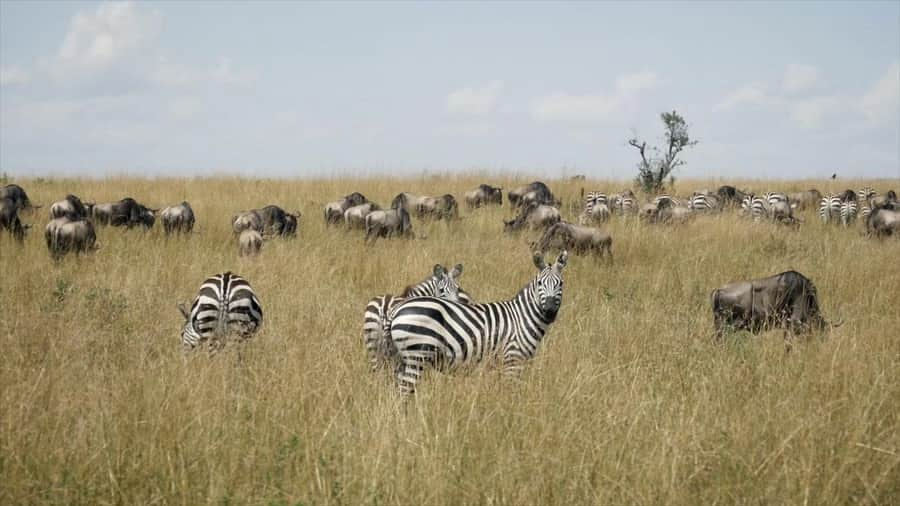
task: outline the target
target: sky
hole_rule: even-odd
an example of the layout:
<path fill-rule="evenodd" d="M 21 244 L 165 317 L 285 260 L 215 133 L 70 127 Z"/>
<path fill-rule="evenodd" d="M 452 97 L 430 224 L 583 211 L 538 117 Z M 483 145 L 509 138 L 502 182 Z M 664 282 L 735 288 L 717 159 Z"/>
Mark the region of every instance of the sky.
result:
<path fill-rule="evenodd" d="M 123 174 L 169 176 L 231 173 L 270 177 L 294 177 L 471 172 L 537 174 L 552 178 L 580 174 L 598 178 L 633 178 L 638 154 L 626 141 L 635 135 L 657 145 L 664 140 L 660 112 L 675 110 L 684 116 L 697 145 L 686 152 L 678 177 L 802 178 L 849 177 L 900 177 L 900 1 L 694 2 L 463 3 L 409 2 L 29 2 L 0 0 L 0 171 L 14 175 L 110 176 Z"/>

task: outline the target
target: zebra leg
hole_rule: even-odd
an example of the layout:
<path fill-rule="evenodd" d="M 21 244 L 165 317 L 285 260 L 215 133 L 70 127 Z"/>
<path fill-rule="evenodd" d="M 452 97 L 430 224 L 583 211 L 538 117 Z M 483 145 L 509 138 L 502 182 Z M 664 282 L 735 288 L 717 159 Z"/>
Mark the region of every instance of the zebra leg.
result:
<path fill-rule="evenodd" d="M 424 362 L 422 359 L 413 357 L 402 357 L 398 362 L 396 370 L 397 370 L 396 377 L 398 387 L 402 398 L 406 399 L 415 393 L 417 383 L 421 377 L 424 369 Z"/>
<path fill-rule="evenodd" d="M 504 350 L 502 368 L 503 376 L 507 379 L 518 379 L 521 375 L 526 358 L 523 354 L 521 350 L 516 347 L 510 346 Z"/>

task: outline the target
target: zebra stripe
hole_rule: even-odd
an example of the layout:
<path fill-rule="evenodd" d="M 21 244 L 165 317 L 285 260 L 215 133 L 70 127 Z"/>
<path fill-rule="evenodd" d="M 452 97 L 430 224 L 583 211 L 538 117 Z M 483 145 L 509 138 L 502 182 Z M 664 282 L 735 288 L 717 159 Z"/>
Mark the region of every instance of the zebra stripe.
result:
<path fill-rule="evenodd" d="M 635 198 L 631 195 L 627 195 L 623 194 L 618 196 L 615 201 L 615 209 L 623 215 L 626 215 L 636 213 L 638 209 L 638 204 Z"/>
<path fill-rule="evenodd" d="M 819 209 L 819 215 L 823 222 L 827 223 L 838 219 L 841 214 L 841 206 L 842 204 L 840 196 L 832 194 L 821 198 Z"/>
<path fill-rule="evenodd" d="M 262 326 L 263 314 L 259 300 L 249 283 L 243 278 L 230 272 L 226 272 L 209 277 L 203 282 L 188 314 L 182 333 L 182 342 L 185 350 L 193 349 L 205 342 L 209 343 L 210 351 L 215 352 L 224 347 L 227 337 L 231 334 L 237 334 L 239 341 L 249 338 Z"/>
<path fill-rule="evenodd" d="M 751 194 L 745 197 L 742 201 L 741 205 L 743 215 L 756 219 L 768 217 L 768 206 L 765 199 L 756 196 Z"/>
<path fill-rule="evenodd" d="M 789 199 L 785 194 L 776 192 L 768 192 L 764 194 L 764 198 L 768 206 L 770 206 L 780 201 L 782 202 L 789 203 Z"/>
<path fill-rule="evenodd" d="M 672 207 L 681 206 L 682 203 L 679 199 L 667 194 L 657 196 L 653 201 L 653 204 L 658 207 L 659 207 L 662 202 L 669 201 Z"/>
<path fill-rule="evenodd" d="M 389 322 L 386 317 L 398 305 L 409 298 L 431 296 L 449 300 L 458 301 L 465 304 L 471 303 L 471 297 L 459 287 L 458 278 L 462 272 L 462 265 L 458 264 L 452 271 L 448 271 L 441 265 L 434 265 L 433 274 L 418 284 L 407 287 L 401 297 L 388 294 L 372 298 L 367 304 L 364 315 L 363 336 L 364 344 L 370 359 L 371 369 L 375 371 L 393 361 L 393 354 L 391 348 L 384 337 L 386 333 L 385 328 Z"/>
<path fill-rule="evenodd" d="M 860 201 L 866 202 L 873 198 L 877 196 L 878 194 L 873 188 L 869 187 L 864 187 L 856 193 Z"/>
<path fill-rule="evenodd" d="M 855 221 L 858 213 L 858 207 L 857 202 L 848 200 L 841 203 L 840 208 L 840 212 L 841 222 L 843 226 L 848 226 Z"/>
<path fill-rule="evenodd" d="M 718 209 L 718 199 L 712 196 L 700 194 L 694 196 L 689 199 L 688 206 L 689 209 L 697 211 L 710 211 Z"/>
<path fill-rule="evenodd" d="M 534 261 L 540 272 L 515 297 L 507 301 L 467 305 L 431 297 L 407 299 L 391 312 L 388 337 L 399 362 L 396 378 L 401 394 L 405 396 L 413 394 L 417 383 L 427 366 L 440 370 L 452 370 L 465 365 L 473 365 L 493 357 L 501 358 L 505 374 L 517 374 L 521 369 L 524 362 L 535 355 L 542 339 L 555 319 L 561 306 L 563 287 L 562 271 L 567 262 L 567 252 L 563 251 L 554 264 L 547 266 L 541 255 L 535 255 Z"/>

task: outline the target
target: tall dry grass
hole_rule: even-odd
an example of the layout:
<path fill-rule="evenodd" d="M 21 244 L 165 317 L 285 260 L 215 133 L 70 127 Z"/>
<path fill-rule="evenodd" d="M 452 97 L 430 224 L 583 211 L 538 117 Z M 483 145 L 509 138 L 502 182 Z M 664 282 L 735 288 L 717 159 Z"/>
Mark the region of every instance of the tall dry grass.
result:
<path fill-rule="evenodd" d="M 900 241 L 865 239 L 859 226 L 848 229 L 820 224 L 811 212 L 799 231 L 727 215 L 669 228 L 615 220 L 608 227 L 614 238 L 614 264 L 574 256 L 568 263 L 563 308 L 540 352 L 519 382 L 504 382 L 496 370 L 481 369 L 470 375 L 427 375 L 414 402 L 402 409 L 389 376 L 369 373 L 361 341 L 362 311 L 369 296 L 399 290 L 429 273 L 434 263 L 465 264 L 461 284 L 479 301 L 509 298 L 534 275 L 527 241 L 535 235 L 504 236 L 500 221 L 509 208 L 465 211 L 459 224 L 413 224 L 426 240 L 384 240 L 365 248 L 361 234 L 324 228 L 320 204 L 356 189 L 386 205 L 397 191 L 463 194 L 483 179 L 470 177 L 342 181 L 210 180 L 20 180 L 34 201 L 48 204 L 70 192 L 100 202 L 132 196 L 155 207 L 190 200 L 199 218 L 196 236 L 166 240 L 158 229 L 148 232 L 100 228 L 98 253 L 53 263 L 41 238 L 47 207 L 25 220 L 36 225 L 22 248 L 0 236 L 0 504 L 735 504 L 897 504 L 900 493 L 900 310 Z M 711 343 L 710 289 L 733 280 L 767 275 L 796 268 L 815 281 L 827 317 L 844 319 L 844 326 L 800 343 L 786 356 L 779 331 L 760 335 L 734 334 L 723 346 Z M 181 356 L 177 302 L 191 300 L 204 276 L 229 269 L 246 276 L 261 295 L 266 321 L 239 363 L 235 354 Z M 269 203 L 304 211 L 297 240 L 267 242 L 259 259 L 240 259 L 227 221 L 234 211 Z M 739 185 L 758 189 L 843 189 L 848 183 L 796 182 L 777 185 L 751 181 Z M 582 187 L 618 190 L 620 184 L 555 181 L 550 186 L 568 202 Z M 884 191 L 896 181 L 854 181 Z M 681 182 L 685 192 L 721 181 Z M 515 182 L 490 178 L 509 189 Z"/>

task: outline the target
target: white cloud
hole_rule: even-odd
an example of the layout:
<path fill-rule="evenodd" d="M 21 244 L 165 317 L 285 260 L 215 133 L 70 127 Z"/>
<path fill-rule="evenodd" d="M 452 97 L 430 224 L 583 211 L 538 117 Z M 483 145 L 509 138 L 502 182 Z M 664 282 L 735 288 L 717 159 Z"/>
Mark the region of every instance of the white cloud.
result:
<path fill-rule="evenodd" d="M 900 111 L 900 62 L 894 62 L 888 69 L 884 76 L 880 78 L 860 100 L 859 105 L 861 111 L 871 122 L 881 122 L 887 119 L 896 119 Z"/>
<path fill-rule="evenodd" d="M 7 86 L 27 84 L 31 81 L 31 74 L 29 71 L 16 67 L 0 67 L 0 86 Z"/>
<path fill-rule="evenodd" d="M 537 98 L 531 103 L 531 115 L 537 122 L 560 122 L 593 123 L 607 120 L 619 113 L 627 106 L 634 103 L 636 96 L 639 92 L 655 88 L 661 82 L 654 72 L 644 72 L 620 76 L 616 81 L 616 92 L 608 94 L 596 94 L 576 95 L 560 92 Z"/>
<path fill-rule="evenodd" d="M 446 110 L 450 113 L 454 114 L 473 115 L 484 115 L 493 112 L 496 106 L 499 95 L 502 91 L 503 85 L 502 81 L 495 80 L 479 88 L 471 87 L 462 88 L 454 91 L 447 96 L 446 103 Z"/>
<path fill-rule="evenodd" d="M 158 38 L 162 25 L 162 17 L 157 11 L 145 13 L 138 10 L 133 2 L 122 2 L 120 3 L 103 3 L 93 12 L 80 12 L 75 15 L 70 24 L 69 29 L 58 51 L 53 71 L 62 77 L 66 77 L 69 73 L 82 74 L 104 70 L 122 61 L 135 52 L 151 45 Z"/>
<path fill-rule="evenodd" d="M 815 84 L 819 78 L 819 71 L 815 66 L 800 64 L 789 64 L 786 69 L 782 84 L 783 91 L 790 94 L 796 93 L 807 90 Z"/>
<path fill-rule="evenodd" d="M 762 83 L 751 83 L 735 90 L 726 95 L 720 102 L 715 105 L 713 109 L 717 111 L 727 111 L 744 104 L 762 105 L 770 101 L 767 91 L 767 86 Z"/>

